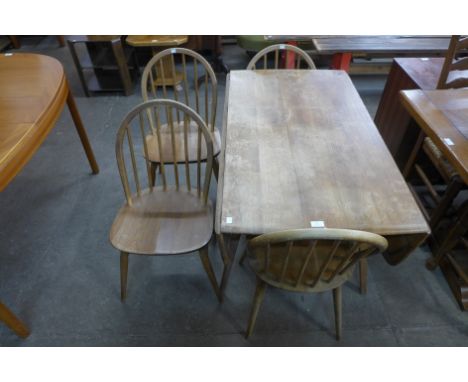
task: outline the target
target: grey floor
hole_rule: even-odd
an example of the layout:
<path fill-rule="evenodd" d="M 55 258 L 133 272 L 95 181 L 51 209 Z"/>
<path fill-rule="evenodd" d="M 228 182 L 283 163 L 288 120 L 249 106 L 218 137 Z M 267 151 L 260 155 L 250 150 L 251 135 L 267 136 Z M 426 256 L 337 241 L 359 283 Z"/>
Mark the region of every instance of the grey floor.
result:
<path fill-rule="evenodd" d="M 128 300 L 123 305 L 119 298 L 119 257 L 108 241 L 108 232 L 114 217 L 124 198 L 115 160 L 114 147 L 116 131 L 123 116 L 141 100 L 136 86 L 134 96 L 108 94 L 85 98 L 67 48 L 58 48 L 55 38 L 24 38 L 21 50 L 54 56 L 63 63 L 101 170 L 97 177 L 91 174 L 69 114 L 65 108 L 56 126 L 34 157 L 0 196 L 0 300 L 11 308 L 30 327 L 32 334 L 25 340 L 19 339 L 0 323 L 0 345 L 7 346 L 270 346 L 468 346 L 468 315 L 459 309 L 440 271 L 428 272 L 423 265 L 430 254 L 423 249 L 417 250 L 399 266 L 391 267 L 380 256 L 369 259 L 369 289 L 367 295 L 359 294 L 356 281 L 346 284 L 343 296 L 343 338 L 339 343 L 334 339 L 332 294 L 328 293 L 311 295 L 290 293 L 269 289 L 259 315 L 254 335 L 248 342 L 243 337 L 254 289 L 254 278 L 250 270 L 235 265 L 223 305 L 218 304 L 197 255 L 157 258 L 130 256 Z M 386 76 L 360 76 L 353 79 L 371 114 L 375 114 Z M 233 69 L 244 68 L 249 58 L 236 46 L 226 46 L 224 60 Z M 213 247 L 211 257 L 219 278 L 222 269 L 219 255 Z M 221 84 L 219 111 L 223 102 L 224 88 Z"/>

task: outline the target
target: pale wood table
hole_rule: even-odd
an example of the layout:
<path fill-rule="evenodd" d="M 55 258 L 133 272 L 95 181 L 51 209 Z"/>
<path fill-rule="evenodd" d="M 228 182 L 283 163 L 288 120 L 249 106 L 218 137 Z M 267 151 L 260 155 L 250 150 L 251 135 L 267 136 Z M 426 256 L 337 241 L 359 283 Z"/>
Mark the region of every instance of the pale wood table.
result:
<path fill-rule="evenodd" d="M 429 90 L 409 90 L 401 91 L 401 99 L 404 106 L 423 131 L 435 144 L 468 186 L 468 89 Z M 461 235 L 465 234 L 468 223 L 468 214 L 464 213 L 451 227 L 442 239 L 439 247 L 435 251 L 435 258 L 428 261 L 428 268 L 433 269 L 439 264 L 454 295 L 462 309 L 468 309 L 468 283 L 466 278 L 460 277 L 460 274 L 468 274 L 468 267 L 463 265 L 454 266 L 455 262 L 447 260 L 446 256 L 455 246 Z M 411 169 L 417 156 L 413 154 L 406 168 Z"/>
<path fill-rule="evenodd" d="M 226 265 L 222 285 L 225 289 L 233 257 L 227 248 L 225 235 L 255 235 L 280 230 L 311 227 L 311 221 L 324 221 L 325 227 L 364 230 L 385 236 L 389 242 L 389 249 L 383 254 L 387 262 L 393 265 L 398 264 L 426 238 L 430 230 L 410 191 L 349 77 L 344 71 L 317 70 L 231 71 L 226 88 L 222 150 L 216 211 L 215 228 Z"/>
<path fill-rule="evenodd" d="M 59 61 L 51 57 L 36 54 L 16 53 L 0 54 L 0 191 L 2 191 L 31 158 L 51 130 L 62 111 L 66 101 L 93 172 L 97 174 L 99 170 L 74 100 L 69 90 L 63 68 Z M 29 334 L 29 330 L 5 306 L 0 303 L 0 321 L 3 321 L 20 336 L 24 337 Z"/>

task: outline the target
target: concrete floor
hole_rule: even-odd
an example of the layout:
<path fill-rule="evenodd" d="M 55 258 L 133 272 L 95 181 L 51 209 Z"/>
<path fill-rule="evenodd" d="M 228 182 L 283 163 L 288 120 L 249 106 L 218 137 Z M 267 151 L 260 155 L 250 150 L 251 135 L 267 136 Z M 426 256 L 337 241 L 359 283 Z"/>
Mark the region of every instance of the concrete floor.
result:
<path fill-rule="evenodd" d="M 254 334 L 248 342 L 243 337 L 254 289 L 254 277 L 248 269 L 234 266 L 224 304 L 218 304 L 197 255 L 156 258 L 130 256 L 128 299 L 123 305 L 119 298 L 119 256 L 108 242 L 108 232 L 114 217 L 124 198 L 116 164 L 114 148 L 116 131 L 124 115 L 141 100 L 136 84 L 134 96 L 108 94 L 85 98 L 67 48 L 59 48 L 53 37 L 24 38 L 21 50 L 54 56 L 63 63 L 101 170 L 97 177 L 91 174 L 68 111 L 64 111 L 55 128 L 30 162 L 0 196 L 0 300 L 12 309 L 30 328 L 32 333 L 26 340 L 19 339 L 0 323 L 0 346 L 270 346 L 468 346 L 468 315 L 459 309 L 440 271 L 428 272 L 423 265 L 430 253 L 420 248 L 399 266 L 391 267 L 379 255 L 369 259 L 368 295 L 359 295 L 356 281 L 346 284 L 343 294 L 343 339 L 338 343 L 334 338 L 332 293 L 310 295 L 289 293 L 269 288 L 260 312 Z M 354 77 L 353 79 L 370 112 L 374 116 L 385 81 L 385 76 Z M 249 59 L 239 47 L 227 46 L 224 55 L 225 62 L 233 69 L 244 69 Z M 213 247 L 211 257 L 219 278 L 222 268 L 218 253 Z M 221 80 L 218 110 L 222 110 L 224 86 Z"/>

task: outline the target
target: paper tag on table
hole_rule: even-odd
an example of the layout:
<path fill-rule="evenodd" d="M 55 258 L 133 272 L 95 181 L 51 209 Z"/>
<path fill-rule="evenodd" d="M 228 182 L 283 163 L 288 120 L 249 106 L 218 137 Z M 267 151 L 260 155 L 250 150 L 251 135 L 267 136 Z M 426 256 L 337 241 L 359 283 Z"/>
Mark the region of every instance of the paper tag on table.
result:
<path fill-rule="evenodd" d="M 325 226 L 324 221 L 310 221 L 310 224 L 312 228 L 325 228 Z"/>

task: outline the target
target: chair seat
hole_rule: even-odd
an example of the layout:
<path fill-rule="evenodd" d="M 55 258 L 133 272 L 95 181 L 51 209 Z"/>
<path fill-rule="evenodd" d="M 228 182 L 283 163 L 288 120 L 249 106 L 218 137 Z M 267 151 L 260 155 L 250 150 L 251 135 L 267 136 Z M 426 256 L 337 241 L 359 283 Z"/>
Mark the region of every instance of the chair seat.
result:
<path fill-rule="evenodd" d="M 167 124 L 161 125 L 161 135 L 163 159 L 164 163 L 185 163 L 184 125 L 181 121 L 180 123 L 174 123 L 174 140 L 176 148 L 176 161 L 174 161 L 174 152 L 172 146 L 172 135 L 171 130 Z M 188 162 L 197 162 L 198 136 L 197 126 L 192 121 L 187 130 Z M 145 136 L 148 149 L 148 155 L 151 162 L 160 163 L 161 159 L 158 147 L 158 138 L 156 133 Z M 221 137 L 217 128 L 212 134 L 213 142 L 213 157 L 217 156 L 220 152 L 221 142 Z M 205 142 L 202 138 L 201 143 L 201 150 L 200 157 L 201 161 L 206 161 L 207 155 Z"/>
<path fill-rule="evenodd" d="M 210 200 L 205 206 L 202 199 L 198 197 L 196 191 L 189 192 L 185 189 L 177 191 L 172 187 L 168 187 L 166 192 L 160 187 L 155 187 L 152 192 L 148 189 L 142 191 L 141 196 L 132 195 L 132 205 L 125 204 L 119 211 L 113 223 L 110 233 L 110 240 L 113 246 L 118 250 L 134 254 L 157 255 L 182 254 L 198 250 L 206 245 L 210 241 L 213 230 L 213 207 Z"/>
<path fill-rule="evenodd" d="M 425 137 L 423 145 L 423 149 L 437 168 L 441 173 L 441 174 L 447 182 L 453 177 L 457 175 L 456 171 L 443 154 L 435 144 L 429 137 Z"/>
<path fill-rule="evenodd" d="M 285 247 L 271 246 L 270 259 L 268 272 L 264 272 L 265 253 L 265 249 L 255 249 L 252 252 L 253 257 L 250 258 L 250 265 L 261 279 L 270 285 L 283 289 L 292 291 L 311 292 L 319 292 L 334 289 L 350 279 L 354 269 L 354 265 L 350 267 L 342 274 L 338 274 L 329 282 L 327 282 L 334 272 L 328 269 L 334 270 L 338 264 L 338 260 L 333 260 L 321 278 L 314 287 L 310 286 L 319 269 L 327 258 L 329 251 L 321 251 L 320 244 L 316 247 L 316 263 L 312 257 L 305 270 L 301 284 L 295 287 L 295 282 L 298 278 L 305 258 L 307 254 L 308 246 L 294 246 L 292 250 L 283 282 L 279 281 L 287 251 Z M 342 258 L 347 253 L 344 248 L 339 248 L 335 256 Z"/>

